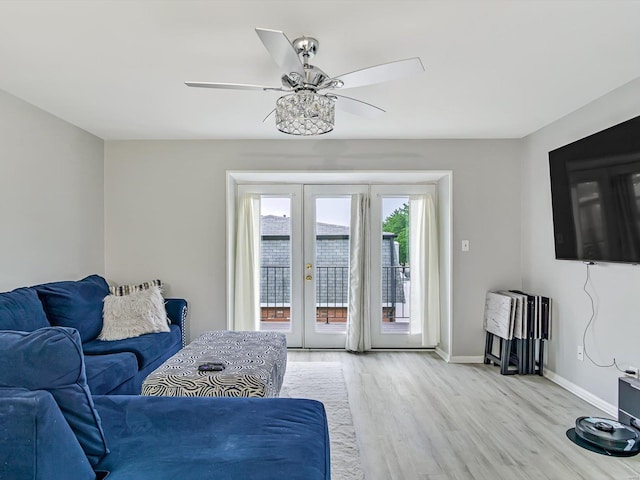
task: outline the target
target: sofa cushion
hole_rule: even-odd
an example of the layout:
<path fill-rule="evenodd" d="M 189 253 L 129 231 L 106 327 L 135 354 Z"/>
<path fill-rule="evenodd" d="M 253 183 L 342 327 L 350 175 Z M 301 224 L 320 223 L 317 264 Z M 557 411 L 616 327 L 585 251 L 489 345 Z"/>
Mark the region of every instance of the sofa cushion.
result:
<path fill-rule="evenodd" d="M 102 329 L 102 314 L 103 300 L 109 293 L 109 287 L 105 279 L 97 275 L 92 275 L 79 281 L 63 281 L 44 284 L 31 287 L 36 290 L 44 306 L 45 311 L 51 325 L 77 328 L 83 343 L 96 338 Z"/>
<path fill-rule="evenodd" d="M 69 426 L 51 394 L 44 390 L 36 390 L 0 388 L 0 479 L 25 479 L 42 480 L 49 479 L 86 480 L 95 479 L 95 474 L 74 433 Z"/>
<path fill-rule="evenodd" d="M 19 288 L 10 292 L 0 293 L 0 330 L 32 331 L 41 328 L 50 326 L 42 305 L 35 290 L 27 288 Z"/>
<path fill-rule="evenodd" d="M 133 293 L 139 292 L 150 289 L 154 287 L 158 287 L 162 290 L 163 284 L 160 279 L 155 279 L 150 281 L 135 285 L 121 285 L 117 286 L 113 285 L 109 288 L 111 295 L 118 296 L 125 296 L 129 295 Z"/>
<path fill-rule="evenodd" d="M 88 385 L 92 395 L 100 395 L 107 394 L 123 383 L 137 375 L 138 371 L 138 365 L 136 355 L 127 351 L 122 353 L 116 353 L 100 355 L 87 355 L 84 357 Z"/>
<path fill-rule="evenodd" d="M 244 479 L 261 480 L 284 479 L 325 480 L 330 479 L 329 440 L 325 410 L 321 403 L 313 400 L 293 399 L 116 396 L 95 396 L 96 407 L 104 420 L 105 432 L 112 452 L 96 467 L 111 472 L 107 480 L 140 479 L 173 479 L 190 480 L 214 478 L 218 480 Z"/>
<path fill-rule="evenodd" d="M 110 341 L 136 337 L 148 333 L 169 332 L 169 323 L 160 286 L 150 285 L 147 289 L 136 285 L 137 290 L 127 294 L 116 295 L 112 294 L 105 297 L 103 311 L 103 327 L 97 339 Z"/>
<path fill-rule="evenodd" d="M 181 329 L 176 325 L 170 325 L 170 332 L 164 332 L 147 334 L 132 338 L 110 341 L 104 341 L 96 339 L 83 344 L 83 350 L 86 355 L 96 355 L 108 353 L 131 352 L 137 356 L 139 370 L 161 357 L 166 356 L 168 351 L 177 351 L 181 346 Z"/>
<path fill-rule="evenodd" d="M 12 387 L 50 391 L 67 422 L 75 434 L 90 463 L 94 466 L 108 451 L 101 426 L 101 420 L 94 406 L 92 397 L 87 384 L 84 364 L 79 335 L 75 329 L 60 327 L 49 327 L 30 332 L 0 331 L 0 387 Z"/>

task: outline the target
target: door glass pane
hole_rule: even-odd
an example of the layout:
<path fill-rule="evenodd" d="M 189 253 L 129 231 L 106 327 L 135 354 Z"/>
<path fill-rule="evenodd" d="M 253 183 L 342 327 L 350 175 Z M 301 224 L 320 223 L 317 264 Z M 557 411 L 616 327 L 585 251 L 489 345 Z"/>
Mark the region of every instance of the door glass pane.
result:
<path fill-rule="evenodd" d="M 260 259 L 260 305 L 261 315 L 260 330 L 265 331 L 272 331 L 291 332 L 291 198 L 262 195 L 261 200 L 260 223 L 261 232 Z"/>
<path fill-rule="evenodd" d="M 382 242 L 381 255 L 382 277 L 381 282 L 382 310 L 380 314 L 380 330 L 382 334 L 409 334 L 410 306 L 409 226 L 409 197 L 382 197 Z"/>
<path fill-rule="evenodd" d="M 315 332 L 320 333 L 346 333 L 346 327 L 348 308 L 349 244 L 351 197 L 346 195 L 341 197 L 321 197 L 315 199 L 315 211 L 316 221 L 315 226 L 316 248 L 315 263 L 316 313 Z"/>

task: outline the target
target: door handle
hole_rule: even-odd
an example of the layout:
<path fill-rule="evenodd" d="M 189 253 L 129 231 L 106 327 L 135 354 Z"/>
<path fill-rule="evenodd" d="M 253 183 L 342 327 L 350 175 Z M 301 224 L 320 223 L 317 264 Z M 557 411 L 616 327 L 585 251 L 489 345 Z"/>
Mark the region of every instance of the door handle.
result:
<path fill-rule="evenodd" d="M 312 280 L 312 276 L 310 275 L 308 275 L 304 278 L 308 281 L 311 281 Z"/>

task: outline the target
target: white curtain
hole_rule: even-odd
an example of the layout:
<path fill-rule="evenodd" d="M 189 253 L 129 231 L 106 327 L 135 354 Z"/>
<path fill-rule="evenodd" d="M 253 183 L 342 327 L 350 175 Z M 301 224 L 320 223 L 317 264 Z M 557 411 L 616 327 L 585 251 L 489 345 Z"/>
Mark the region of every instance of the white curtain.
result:
<path fill-rule="evenodd" d="M 236 238 L 235 278 L 234 299 L 234 330 L 259 330 L 260 308 L 260 194 L 244 194 L 238 204 Z"/>
<path fill-rule="evenodd" d="M 346 350 L 354 352 L 361 352 L 371 348 L 369 317 L 369 266 L 368 261 L 370 237 L 368 221 L 369 203 L 368 194 L 356 194 L 352 196 L 351 209 L 350 242 L 349 273 L 348 314 L 346 345 Z"/>
<path fill-rule="evenodd" d="M 409 195 L 409 248 L 411 272 L 410 319 L 410 334 L 422 334 L 422 346 L 431 347 L 438 345 L 440 341 L 439 269 L 437 221 L 433 199 L 431 195 Z"/>

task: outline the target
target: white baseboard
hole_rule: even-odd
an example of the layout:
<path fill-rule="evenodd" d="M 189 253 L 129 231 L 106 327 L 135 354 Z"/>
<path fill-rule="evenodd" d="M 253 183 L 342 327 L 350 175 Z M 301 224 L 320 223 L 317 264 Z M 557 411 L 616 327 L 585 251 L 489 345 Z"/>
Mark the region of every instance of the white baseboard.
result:
<path fill-rule="evenodd" d="M 435 348 L 435 353 L 448 363 L 471 364 L 476 364 L 484 362 L 484 356 L 452 356 L 438 347 Z"/>
<path fill-rule="evenodd" d="M 565 389 L 592 405 L 608 414 L 614 418 L 617 418 L 618 412 L 617 406 L 613 405 L 594 395 L 586 390 L 558 375 L 554 372 L 548 369 L 543 370 L 544 377 L 555 383 Z"/>
<path fill-rule="evenodd" d="M 435 353 L 448 363 L 471 364 L 484 363 L 484 356 L 452 356 L 438 347 L 435 348 Z"/>
<path fill-rule="evenodd" d="M 438 347 L 435 348 L 435 353 L 448 363 L 450 358 L 449 354 Z"/>
<path fill-rule="evenodd" d="M 484 356 L 451 356 L 448 363 L 471 364 L 480 364 L 484 362 Z"/>

